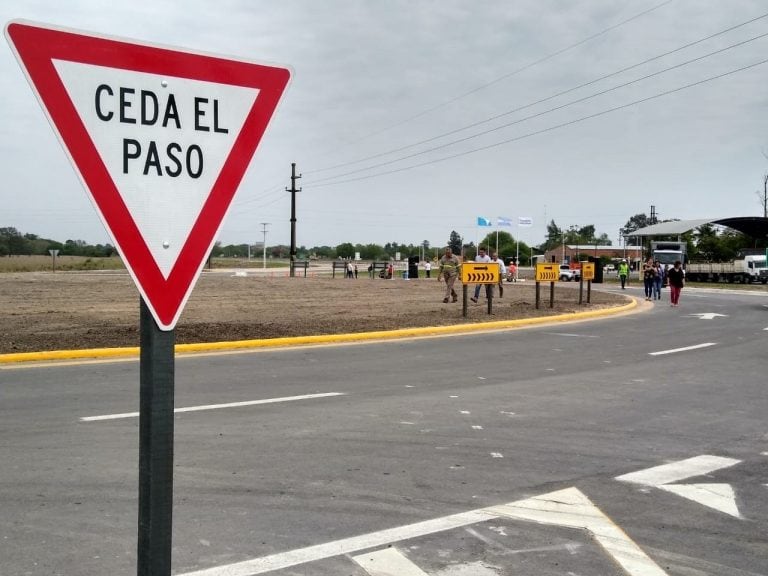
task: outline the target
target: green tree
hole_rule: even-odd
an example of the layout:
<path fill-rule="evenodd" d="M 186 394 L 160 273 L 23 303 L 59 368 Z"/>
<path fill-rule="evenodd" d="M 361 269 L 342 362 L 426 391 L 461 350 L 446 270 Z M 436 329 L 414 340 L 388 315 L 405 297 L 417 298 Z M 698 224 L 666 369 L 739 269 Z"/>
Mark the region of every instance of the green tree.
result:
<path fill-rule="evenodd" d="M 364 245 L 357 245 L 357 249 L 360 253 L 361 258 L 365 260 L 383 260 L 386 254 L 383 247 L 377 244 L 368 244 Z"/>
<path fill-rule="evenodd" d="M 460 235 L 455 231 L 451 231 L 448 242 L 447 241 L 447 246 L 451 248 L 452 252 L 457 255 L 460 255 L 462 251 L 462 239 Z"/>
<path fill-rule="evenodd" d="M 545 252 L 561 245 L 564 239 L 564 231 L 559 227 L 557 225 L 554 220 L 552 220 L 547 226 L 547 233 L 545 242 L 540 247 L 541 250 Z"/>
<path fill-rule="evenodd" d="M 350 243 L 342 243 L 336 247 L 336 253 L 337 257 L 344 258 L 353 258 L 355 254 L 355 246 Z"/>

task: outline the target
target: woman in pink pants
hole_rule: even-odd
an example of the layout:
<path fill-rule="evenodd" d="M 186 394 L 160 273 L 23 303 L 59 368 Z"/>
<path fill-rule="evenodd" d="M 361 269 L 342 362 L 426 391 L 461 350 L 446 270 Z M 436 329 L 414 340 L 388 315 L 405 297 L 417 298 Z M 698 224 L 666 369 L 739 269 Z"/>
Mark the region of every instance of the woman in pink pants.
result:
<path fill-rule="evenodd" d="M 678 306 L 680 294 L 684 284 L 685 274 L 680 260 L 676 260 L 673 268 L 669 269 L 668 274 L 668 280 L 670 289 L 671 301 L 671 306 Z"/>

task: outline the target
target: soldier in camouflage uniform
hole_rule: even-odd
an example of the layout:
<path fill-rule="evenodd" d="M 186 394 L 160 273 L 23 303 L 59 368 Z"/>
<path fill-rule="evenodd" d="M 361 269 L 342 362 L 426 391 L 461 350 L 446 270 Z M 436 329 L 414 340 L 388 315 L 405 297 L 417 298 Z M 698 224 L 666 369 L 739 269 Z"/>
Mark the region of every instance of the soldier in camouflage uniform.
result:
<path fill-rule="evenodd" d="M 458 278 L 460 262 L 457 256 L 453 255 L 450 247 L 446 247 L 444 255 L 440 259 L 439 263 L 438 282 L 441 278 L 445 278 L 446 286 L 445 296 L 442 302 L 447 303 L 451 297 L 453 302 L 457 302 L 458 298 L 454 286 L 456 279 Z"/>

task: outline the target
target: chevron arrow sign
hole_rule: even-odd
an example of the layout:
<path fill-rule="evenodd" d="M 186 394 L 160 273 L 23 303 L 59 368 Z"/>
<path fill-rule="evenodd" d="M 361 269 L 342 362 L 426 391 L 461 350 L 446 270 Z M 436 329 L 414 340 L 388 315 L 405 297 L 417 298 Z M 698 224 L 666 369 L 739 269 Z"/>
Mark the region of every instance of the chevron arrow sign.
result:
<path fill-rule="evenodd" d="M 461 267 L 461 279 L 462 283 L 488 284 L 494 284 L 499 282 L 500 278 L 499 268 L 497 264 L 477 263 L 463 263 Z"/>

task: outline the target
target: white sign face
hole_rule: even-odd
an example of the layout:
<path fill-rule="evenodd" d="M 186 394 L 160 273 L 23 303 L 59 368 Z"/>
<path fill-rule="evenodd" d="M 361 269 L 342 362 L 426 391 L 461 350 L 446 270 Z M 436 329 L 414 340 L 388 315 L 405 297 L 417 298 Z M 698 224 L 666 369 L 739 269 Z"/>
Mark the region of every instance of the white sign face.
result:
<path fill-rule="evenodd" d="M 191 230 L 258 95 L 259 91 L 252 88 L 222 85 L 194 80 L 107 68 L 74 62 L 54 61 L 55 67 L 109 174 L 116 185 L 162 274 L 167 279 Z"/>

